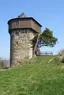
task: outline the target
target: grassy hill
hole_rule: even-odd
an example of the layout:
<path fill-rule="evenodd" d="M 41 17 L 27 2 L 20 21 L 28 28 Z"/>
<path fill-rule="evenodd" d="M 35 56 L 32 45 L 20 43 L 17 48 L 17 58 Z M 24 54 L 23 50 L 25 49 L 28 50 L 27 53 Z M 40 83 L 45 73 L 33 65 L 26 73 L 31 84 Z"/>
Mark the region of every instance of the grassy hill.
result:
<path fill-rule="evenodd" d="M 5 70 L 1 70 L 0 73 L 0 95 L 64 95 L 64 64 L 60 64 L 60 62 L 54 57 L 56 56 L 39 56 L 41 57 L 33 58 L 30 62 L 29 60 L 28 64 L 25 64 L 19 67 L 16 67 L 11 69 Z"/>

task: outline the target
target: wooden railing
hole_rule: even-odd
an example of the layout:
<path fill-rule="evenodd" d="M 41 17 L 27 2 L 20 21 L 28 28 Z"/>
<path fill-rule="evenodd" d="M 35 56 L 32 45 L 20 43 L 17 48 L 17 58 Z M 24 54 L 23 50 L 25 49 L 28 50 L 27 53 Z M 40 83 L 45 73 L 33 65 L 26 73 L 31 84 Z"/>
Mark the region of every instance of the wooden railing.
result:
<path fill-rule="evenodd" d="M 50 55 L 53 55 L 53 52 L 51 51 L 44 51 L 46 52 L 42 52 L 41 51 L 40 56 Z"/>

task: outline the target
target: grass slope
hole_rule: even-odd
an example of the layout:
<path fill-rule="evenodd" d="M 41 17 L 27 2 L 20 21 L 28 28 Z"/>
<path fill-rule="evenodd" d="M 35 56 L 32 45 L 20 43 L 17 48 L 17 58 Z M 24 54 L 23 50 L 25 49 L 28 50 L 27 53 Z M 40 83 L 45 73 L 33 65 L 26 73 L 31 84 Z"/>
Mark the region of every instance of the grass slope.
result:
<path fill-rule="evenodd" d="M 8 70 L 2 71 L 0 71 L 0 95 L 64 95 L 64 65 L 59 63 L 59 61 L 54 59 L 54 57 L 50 56 L 45 56 L 47 57 L 43 56 L 44 57 L 40 56 L 42 57 L 38 57 L 31 60 L 31 62 L 28 62 L 31 64 L 27 64 L 20 67 L 16 67 Z"/>

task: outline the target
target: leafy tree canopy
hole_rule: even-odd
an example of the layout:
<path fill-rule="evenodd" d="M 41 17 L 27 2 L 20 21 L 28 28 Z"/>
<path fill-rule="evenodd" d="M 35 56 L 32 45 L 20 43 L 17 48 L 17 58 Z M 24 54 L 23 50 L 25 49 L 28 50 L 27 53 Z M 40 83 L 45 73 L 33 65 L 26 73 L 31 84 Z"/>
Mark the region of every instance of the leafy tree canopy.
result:
<path fill-rule="evenodd" d="M 42 33 L 35 35 L 33 39 L 32 38 L 32 43 L 34 49 L 35 45 L 37 46 L 35 47 L 39 46 L 37 47 L 47 46 L 54 47 L 54 46 L 56 43 L 58 39 L 53 36 L 53 31 L 49 30 L 51 29 L 46 28 Z"/>

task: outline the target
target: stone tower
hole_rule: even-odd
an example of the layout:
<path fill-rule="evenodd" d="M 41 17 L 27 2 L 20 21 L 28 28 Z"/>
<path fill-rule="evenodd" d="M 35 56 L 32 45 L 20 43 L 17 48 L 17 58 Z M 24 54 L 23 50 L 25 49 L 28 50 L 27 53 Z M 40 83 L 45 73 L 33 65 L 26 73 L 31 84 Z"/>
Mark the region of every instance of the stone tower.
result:
<path fill-rule="evenodd" d="M 9 28 L 10 40 L 10 65 L 15 64 L 17 64 L 21 62 L 21 60 L 25 58 L 25 59 L 28 58 L 29 58 L 29 59 L 33 57 L 33 50 L 31 42 L 31 40 L 34 36 L 36 34 L 41 32 L 41 26 L 34 18 L 30 17 L 26 17 L 24 16 L 26 15 L 22 14 L 16 18 L 14 18 L 8 21 Z"/>

